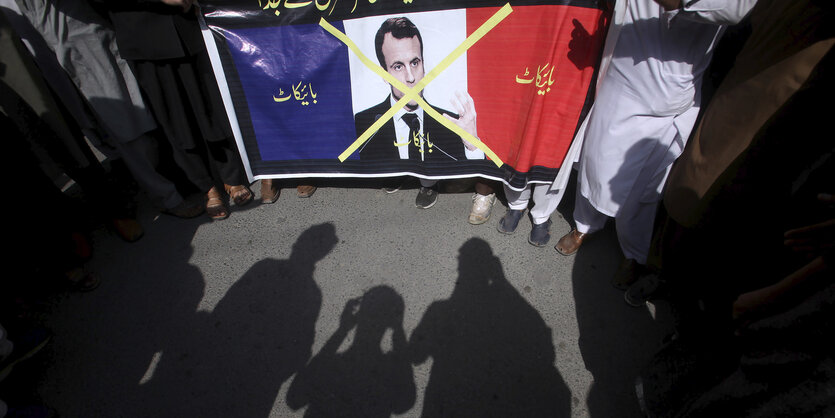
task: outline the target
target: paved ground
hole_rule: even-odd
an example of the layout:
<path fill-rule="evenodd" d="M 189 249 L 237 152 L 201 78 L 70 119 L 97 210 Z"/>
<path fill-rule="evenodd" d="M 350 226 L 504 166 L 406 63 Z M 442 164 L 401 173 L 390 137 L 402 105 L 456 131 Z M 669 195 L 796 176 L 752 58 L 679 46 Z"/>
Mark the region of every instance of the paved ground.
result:
<path fill-rule="evenodd" d="M 627 306 L 609 281 L 621 256 L 611 226 L 588 241 L 577 255 L 563 258 L 552 246 L 571 227 L 559 212 L 553 215 L 552 245 L 538 249 L 526 243 L 531 221 L 526 217 L 515 235 L 501 235 L 495 228 L 506 207 L 498 203 L 488 224 L 473 227 L 466 222 L 471 200 L 471 191 L 443 193 L 436 207 L 424 211 L 414 208 L 414 188 L 389 195 L 367 184 L 347 189 L 344 183 L 330 182 L 308 199 L 299 199 L 289 187 L 274 205 L 255 204 L 234 210 L 230 218 L 216 223 L 206 219 L 182 220 L 158 214 L 145 202 L 139 214 L 147 233 L 141 241 L 129 245 L 103 230 L 95 233 L 96 253 L 91 265 L 104 279 L 100 288 L 88 294 L 68 294 L 58 298 L 47 321 L 55 336 L 42 357 L 39 397 L 65 417 L 267 417 L 308 416 L 469 416 L 640 417 L 631 383 L 669 326 L 662 311 Z M 570 198 L 560 210 L 570 215 Z"/>

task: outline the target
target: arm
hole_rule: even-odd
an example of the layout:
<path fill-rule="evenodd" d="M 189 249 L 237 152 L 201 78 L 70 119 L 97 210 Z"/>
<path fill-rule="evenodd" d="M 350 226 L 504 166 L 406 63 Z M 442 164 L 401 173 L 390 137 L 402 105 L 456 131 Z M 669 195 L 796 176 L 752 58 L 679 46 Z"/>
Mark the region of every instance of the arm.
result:
<path fill-rule="evenodd" d="M 744 324 L 803 298 L 810 293 L 832 282 L 833 255 L 835 257 L 835 218 L 823 222 L 790 230 L 784 234 L 784 245 L 794 252 L 807 256 L 811 261 L 775 284 L 740 295 L 733 305 L 733 317 Z M 825 204 L 831 205 L 835 204 L 835 196 L 823 193 L 818 195 L 818 200 Z"/>
<path fill-rule="evenodd" d="M 773 285 L 745 293 L 739 296 L 733 305 L 733 319 L 743 326 L 758 319 L 775 314 L 781 311 L 783 307 L 791 306 L 832 282 L 832 266 L 828 265 L 824 256 L 819 256 L 810 262 Z"/>

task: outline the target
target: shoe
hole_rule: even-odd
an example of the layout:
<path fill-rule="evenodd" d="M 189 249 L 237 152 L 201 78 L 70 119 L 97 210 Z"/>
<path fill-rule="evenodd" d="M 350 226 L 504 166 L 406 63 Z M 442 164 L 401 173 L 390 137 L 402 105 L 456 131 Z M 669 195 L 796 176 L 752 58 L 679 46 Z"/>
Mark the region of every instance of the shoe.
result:
<path fill-rule="evenodd" d="M 271 204 L 275 202 L 278 198 L 280 194 L 280 191 L 277 184 L 271 179 L 261 179 L 261 192 L 260 190 L 261 197 L 261 202 L 265 204 Z"/>
<path fill-rule="evenodd" d="M 561 238 L 556 245 L 555 248 L 560 254 L 567 256 L 575 254 L 588 234 L 581 233 L 575 229 L 573 230 Z"/>
<path fill-rule="evenodd" d="M 90 272 L 85 272 L 82 267 L 77 267 L 65 272 L 66 283 L 70 291 L 85 292 L 91 291 L 99 287 L 101 282 L 100 278 L 97 274 Z"/>
<path fill-rule="evenodd" d="M 551 237 L 550 233 L 550 229 L 552 222 L 549 218 L 546 222 L 539 224 L 534 224 L 531 231 L 529 238 L 529 243 L 537 247 L 542 247 L 548 244 Z"/>
<path fill-rule="evenodd" d="M 230 199 L 234 202 L 236 206 L 243 206 L 249 203 L 253 200 L 253 195 L 251 191 L 248 186 L 242 185 L 238 185 L 232 186 L 224 184 L 225 191 L 230 197 Z"/>
<path fill-rule="evenodd" d="M 468 222 L 473 225 L 479 225 L 488 221 L 490 217 L 493 206 L 496 200 L 495 192 L 489 195 L 481 195 L 477 193 L 474 193 L 472 198 L 473 204 L 469 215 Z"/>
<path fill-rule="evenodd" d="M 415 203 L 416 207 L 424 209 L 428 209 L 435 205 L 438 199 L 439 194 L 437 189 L 437 185 L 430 187 L 420 187 L 418 194 L 416 197 Z"/>
<path fill-rule="evenodd" d="M 51 339 L 51 334 L 48 330 L 38 327 L 27 329 L 27 330 L 20 335 L 9 338 L 14 345 L 11 353 L 0 361 L 0 380 L 3 380 L 11 372 L 15 365 L 25 360 L 30 358 L 40 351 Z"/>
<path fill-rule="evenodd" d="M 389 186 L 384 187 L 383 190 L 386 194 L 392 194 L 397 192 L 401 189 L 403 185 L 403 181 L 399 181 L 399 182 L 393 184 Z"/>
<path fill-rule="evenodd" d="M 173 208 L 167 209 L 163 209 L 161 213 L 173 216 L 180 218 L 188 219 L 196 217 L 200 215 L 205 211 L 205 207 L 202 205 L 193 205 L 184 201 L 178 205 Z"/>
<path fill-rule="evenodd" d="M 624 299 L 627 304 L 634 307 L 642 307 L 649 301 L 660 296 L 663 288 L 661 280 L 657 274 L 650 274 L 642 277 L 630 286 L 624 293 Z"/>
<path fill-rule="evenodd" d="M 642 266 L 633 259 L 624 259 L 620 264 L 611 282 L 614 287 L 619 290 L 625 291 L 634 283 L 639 279 L 642 271 Z"/>
<path fill-rule="evenodd" d="M 299 198 L 307 198 L 313 195 L 317 189 L 317 187 L 316 186 L 308 185 L 301 185 L 297 186 L 297 194 Z"/>
<path fill-rule="evenodd" d="M 219 192 L 216 187 L 212 187 L 207 194 L 206 208 L 206 212 L 212 220 L 219 220 L 226 219 L 229 215 L 229 210 L 223 201 Z"/>
<path fill-rule="evenodd" d="M 500 220 L 497 227 L 498 231 L 504 234 L 510 234 L 514 233 L 517 227 L 520 220 L 524 214 L 525 210 L 518 210 L 508 209 L 504 216 Z"/>
<path fill-rule="evenodd" d="M 126 218 L 122 219 L 110 219 L 110 225 L 113 231 L 122 239 L 127 242 L 135 242 L 144 236 L 144 230 L 137 220 L 130 218 Z"/>

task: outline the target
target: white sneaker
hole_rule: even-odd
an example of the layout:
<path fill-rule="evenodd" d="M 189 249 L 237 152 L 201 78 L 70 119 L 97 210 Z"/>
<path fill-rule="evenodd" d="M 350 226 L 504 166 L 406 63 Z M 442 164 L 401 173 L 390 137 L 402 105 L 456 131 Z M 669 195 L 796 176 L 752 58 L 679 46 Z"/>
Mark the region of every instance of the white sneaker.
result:
<path fill-rule="evenodd" d="M 475 192 L 472 198 L 473 202 L 472 208 L 468 220 L 469 224 L 477 225 L 482 224 L 488 221 L 490 217 L 492 208 L 496 200 L 496 194 L 494 193 L 487 195 L 481 195 Z"/>

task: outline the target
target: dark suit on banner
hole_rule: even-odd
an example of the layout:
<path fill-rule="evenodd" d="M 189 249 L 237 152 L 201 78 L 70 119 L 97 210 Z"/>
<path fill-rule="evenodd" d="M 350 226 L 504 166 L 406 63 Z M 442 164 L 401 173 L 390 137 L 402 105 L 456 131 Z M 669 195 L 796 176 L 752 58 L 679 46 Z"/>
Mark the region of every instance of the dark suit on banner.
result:
<path fill-rule="evenodd" d="M 426 149 L 424 161 L 445 161 L 466 160 L 465 148 L 460 136 L 449 130 L 429 115 L 424 112 L 423 123 L 423 137 L 433 144 L 431 153 Z M 361 160 L 400 160 L 399 148 L 394 143 L 404 142 L 403 138 L 399 141 L 396 134 L 394 117 L 389 120 L 361 146 L 359 153 Z M 358 137 L 391 108 L 391 97 L 389 96 L 382 103 L 360 112 L 355 115 L 355 124 Z M 440 114 L 448 114 L 454 117 L 453 113 L 437 107 L 431 107 Z"/>

